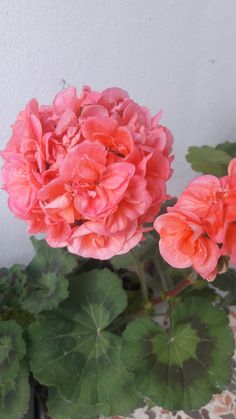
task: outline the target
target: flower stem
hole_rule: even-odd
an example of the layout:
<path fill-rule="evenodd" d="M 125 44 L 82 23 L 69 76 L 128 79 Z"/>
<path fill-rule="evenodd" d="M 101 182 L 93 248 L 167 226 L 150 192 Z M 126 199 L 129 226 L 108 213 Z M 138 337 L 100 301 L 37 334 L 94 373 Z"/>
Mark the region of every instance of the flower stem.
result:
<path fill-rule="evenodd" d="M 191 276 L 188 278 L 184 279 L 177 284 L 177 285 L 167 292 L 166 292 L 164 296 L 160 296 L 156 298 L 154 298 L 151 302 L 153 306 L 154 306 L 168 300 L 169 299 L 173 298 L 178 295 L 187 288 L 191 285 L 192 285 L 194 280 L 192 276 Z"/>
<path fill-rule="evenodd" d="M 149 300 L 148 293 L 148 289 L 142 262 L 141 262 L 139 258 L 135 253 L 135 251 L 131 251 L 130 253 L 133 259 L 137 274 L 139 278 L 141 290 L 142 291 L 143 301 L 144 305 L 148 304 Z"/>
<path fill-rule="evenodd" d="M 165 276 L 163 272 L 159 262 L 157 258 L 157 254 L 156 257 L 153 258 L 154 265 L 156 270 L 161 283 L 162 288 L 164 292 L 167 292 L 168 288 L 166 282 Z"/>

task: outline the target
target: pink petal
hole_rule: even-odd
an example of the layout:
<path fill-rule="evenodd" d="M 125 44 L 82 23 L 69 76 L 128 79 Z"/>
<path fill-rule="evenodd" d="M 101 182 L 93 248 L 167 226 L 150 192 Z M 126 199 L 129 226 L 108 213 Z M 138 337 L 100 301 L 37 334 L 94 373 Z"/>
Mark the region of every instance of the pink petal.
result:
<path fill-rule="evenodd" d="M 58 93 L 55 98 L 53 102 L 53 103 L 55 110 L 58 114 L 62 114 L 69 109 L 73 111 L 73 112 L 77 112 L 78 110 L 78 105 L 79 103 L 76 94 L 76 88 L 71 86 L 66 89 Z"/>

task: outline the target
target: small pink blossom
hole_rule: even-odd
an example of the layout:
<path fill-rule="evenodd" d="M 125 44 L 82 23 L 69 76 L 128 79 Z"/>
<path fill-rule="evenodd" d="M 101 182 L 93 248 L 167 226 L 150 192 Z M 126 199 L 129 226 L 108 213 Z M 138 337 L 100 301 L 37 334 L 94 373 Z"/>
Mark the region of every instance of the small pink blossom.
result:
<path fill-rule="evenodd" d="M 229 178 L 228 176 L 220 178 L 210 175 L 203 175 L 192 180 L 180 196 L 175 208 L 181 211 L 186 211 L 191 212 L 197 215 L 203 223 L 208 236 L 218 243 L 222 243 L 227 225 L 226 224 L 228 209 L 227 202 L 230 193 Z"/>
<path fill-rule="evenodd" d="M 230 257 L 230 262 L 232 265 L 236 265 L 236 224 L 234 223 L 230 223 L 227 227 L 225 234 L 223 245 L 221 250 L 222 254 Z"/>
<path fill-rule="evenodd" d="M 142 233 L 141 229 L 138 229 L 136 222 L 129 224 L 126 229 L 118 231 L 114 234 L 110 233 L 104 226 L 102 222 L 87 221 L 79 227 L 75 228 L 68 245 L 68 250 L 73 253 L 78 254 L 84 257 L 90 257 L 103 260 L 111 258 L 112 256 L 122 254 L 127 252 L 139 243 L 142 237 Z"/>
<path fill-rule="evenodd" d="M 168 213 L 158 217 L 154 223 L 154 227 L 160 235 L 160 252 L 164 259 L 171 265 L 178 268 L 184 268 L 192 266 L 202 277 L 210 281 L 214 279 L 218 273 L 224 273 L 227 267 L 227 257 L 230 257 L 230 264 L 236 264 L 236 158 L 229 163 L 228 175 L 220 178 L 210 175 L 200 176 L 191 181 L 180 196 L 174 207 L 168 208 Z"/>
<path fill-rule="evenodd" d="M 159 245 L 161 254 L 166 261 L 172 266 L 178 268 L 182 268 L 193 267 L 201 276 L 209 281 L 213 280 L 217 273 L 217 266 L 220 255 L 220 251 L 216 243 L 206 237 L 204 229 L 199 219 L 192 214 L 191 217 L 180 213 L 175 211 L 165 214 L 155 220 L 154 227 L 160 235 L 160 241 Z"/>

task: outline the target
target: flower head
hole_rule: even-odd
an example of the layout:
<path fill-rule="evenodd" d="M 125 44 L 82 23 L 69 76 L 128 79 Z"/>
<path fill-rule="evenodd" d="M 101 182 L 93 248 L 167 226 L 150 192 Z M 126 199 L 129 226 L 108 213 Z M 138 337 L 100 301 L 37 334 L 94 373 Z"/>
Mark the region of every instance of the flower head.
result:
<path fill-rule="evenodd" d="M 70 251 L 83 256 L 104 259 L 126 252 L 142 240 L 145 223 L 152 223 L 166 197 L 166 183 L 172 172 L 170 166 L 172 159 L 171 153 L 172 135 L 168 129 L 159 124 L 160 114 L 153 118 L 148 109 L 137 104 L 129 97 L 128 93 L 118 88 L 111 88 L 100 92 L 92 91 L 87 85 L 79 96 L 73 86 L 57 94 L 51 105 L 40 107 L 35 99 L 31 100 L 24 110 L 20 113 L 12 130 L 12 134 L 5 149 L 1 154 L 5 162 L 2 172 L 3 186 L 9 196 L 9 206 L 16 216 L 27 221 L 29 233 L 45 232 L 48 243 L 55 247 L 67 246 Z"/>
<path fill-rule="evenodd" d="M 218 273 L 224 272 L 226 267 L 224 256 L 229 257 L 232 264 L 236 264 L 236 169 L 236 158 L 229 163 L 228 175 L 220 178 L 209 175 L 200 176 L 191 181 L 180 196 L 174 207 L 168 208 L 168 213 L 158 217 L 154 223 L 154 227 L 160 235 L 160 251 L 164 259 L 171 265 L 178 268 L 184 268 L 192 266 L 202 277 L 210 281 L 214 279 Z"/>

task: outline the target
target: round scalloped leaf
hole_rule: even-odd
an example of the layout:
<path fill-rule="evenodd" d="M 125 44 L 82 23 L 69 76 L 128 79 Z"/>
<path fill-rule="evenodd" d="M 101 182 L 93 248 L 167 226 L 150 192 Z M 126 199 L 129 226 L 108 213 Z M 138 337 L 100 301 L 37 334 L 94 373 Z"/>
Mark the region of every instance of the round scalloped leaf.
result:
<path fill-rule="evenodd" d="M 138 259 L 142 261 L 147 260 L 154 256 L 155 254 L 157 245 L 156 244 L 156 240 L 149 234 L 150 235 L 146 235 L 145 240 L 144 240 L 130 252 L 129 252 L 125 254 L 112 257 L 110 261 L 113 267 L 118 270 L 120 269 L 127 268 L 131 268 L 135 263 L 134 257 L 133 254 L 135 254 Z"/>
<path fill-rule="evenodd" d="M 35 282 L 31 284 L 31 291 L 22 303 L 21 305 L 23 309 L 33 314 L 37 314 L 43 311 L 50 310 L 55 308 L 63 301 L 68 297 L 68 279 L 64 276 L 49 272 L 35 279 Z"/>
<path fill-rule="evenodd" d="M 0 388 L 0 419 L 22 419 L 28 410 L 30 397 L 29 376 L 29 372 L 27 367 L 24 362 L 21 367 L 13 385 L 8 391 L 4 391 Z"/>
<path fill-rule="evenodd" d="M 229 163 L 232 157 L 224 151 L 216 148 L 204 145 L 200 147 L 194 146 L 189 147 L 188 152 L 186 159 L 191 165 L 192 169 L 198 172 L 210 174 L 218 176 L 223 176 L 227 174 L 227 168 Z"/>
<path fill-rule="evenodd" d="M 13 320 L 0 322 L 0 386 L 4 386 L 8 383 L 14 381 L 18 373 L 20 366 L 20 360 L 25 356 L 26 350 L 25 343 L 22 336 L 22 328 Z"/>
<path fill-rule="evenodd" d="M 36 254 L 28 266 L 26 270 L 29 277 L 32 276 L 32 283 L 36 277 L 40 277 L 42 274 L 46 274 L 49 272 L 53 272 L 59 275 L 65 275 L 70 273 L 74 270 L 77 265 L 78 260 L 76 256 L 69 253 L 64 249 L 57 248 L 53 248 L 49 247 L 45 240 L 38 240 L 33 237 L 32 236 L 31 240 L 35 249 Z"/>
<path fill-rule="evenodd" d="M 231 376 L 230 362 L 234 349 L 234 342 L 231 330 L 228 324 L 228 318 L 224 311 L 211 305 L 207 300 L 199 298 L 186 298 L 184 302 L 179 303 L 172 311 L 170 333 L 165 332 L 155 321 L 146 318 L 134 321 L 129 324 L 123 335 L 122 352 L 122 358 L 127 368 L 135 374 L 135 384 L 137 389 L 143 396 L 147 397 L 157 404 L 169 410 L 189 410 L 198 409 L 210 401 L 213 394 L 222 392 L 229 384 Z"/>
<path fill-rule="evenodd" d="M 227 141 L 226 142 L 218 144 L 216 147 L 217 150 L 221 150 L 225 152 L 233 158 L 236 157 L 236 144 L 235 142 L 231 142 Z"/>
<path fill-rule="evenodd" d="M 48 409 L 48 414 L 54 419 L 98 419 L 99 417 L 98 415 L 94 416 L 86 416 L 82 414 L 78 406 L 78 405 L 75 404 L 65 400 L 59 395 L 57 389 L 54 387 L 50 387 L 48 393 L 47 405 Z"/>
<path fill-rule="evenodd" d="M 50 312 L 44 317 L 40 317 L 39 322 L 32 324 L 29 329 L 29 347 L 31 362 L 31 368 L 38 381 L 46 385 L 56 386 L 61 396 L 68 401 L 78 405 L 84 416 L 94 416 L 100 414 L 107 416 L 128 413 L 136 407 L 138 400 L 135 392 L 132 388 L 132 375 L 126 371 L 120 359 L 121 338 L 105 330 L 110 324 L 125 308 L 127 304 L 127 299 L 120 280 L 116 275 L 107 270 L 95 270 L 80 275 L 78 279 L 71 282 L 71 288 L 70 297 L 54 312 Z"/>
<path fill-rule="evenodd" d="M 27 277 L 24 270 L 25 269 L 22 265 L 16 264 L 9 268 L 0 268 L 0 307 L 8 306 L 10 307 L 14 307 L 19 304 L 21 300 L 25 297 L 27 292 L 26 289 Z"/>

